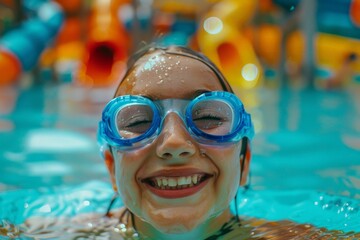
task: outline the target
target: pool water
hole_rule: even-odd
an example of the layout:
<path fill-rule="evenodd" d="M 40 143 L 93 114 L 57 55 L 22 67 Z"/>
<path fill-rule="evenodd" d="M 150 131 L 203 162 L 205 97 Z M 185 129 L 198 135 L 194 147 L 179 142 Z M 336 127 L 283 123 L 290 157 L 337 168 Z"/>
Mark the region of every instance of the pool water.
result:
<path fill-rule="evenodd" d="M 339 230 L 338 238 L 355 236 L 360 230 L 360 87 L 356 86 L 350 89 L 339 91 L 299 90 L 295 89 L 261 89 L 238 93 L 253 116 L 256 132 L 252 147 L 253 153 L 250 188 L 246 191 L 240 189 L 236 205 L 241 215 L 270 220 L 291 220 L 297 224 L 308 223 L 320 228 L 324 227 L 331 231 Z M 103 107 L 113 94 L 113 89 L 87 89 L 65 84 L 16 88 L 12 87 L 0 89 L 0 235 L 5 228 L 9 234 L 19 230 L 16 226 L 33 216 L 71 216 L 91 212 L 104 213 L 113 194 L 105 167 L 99 153 L 96 138 L 97 125 Z M 121 206 L 120 199 L 113 208 Z"/>

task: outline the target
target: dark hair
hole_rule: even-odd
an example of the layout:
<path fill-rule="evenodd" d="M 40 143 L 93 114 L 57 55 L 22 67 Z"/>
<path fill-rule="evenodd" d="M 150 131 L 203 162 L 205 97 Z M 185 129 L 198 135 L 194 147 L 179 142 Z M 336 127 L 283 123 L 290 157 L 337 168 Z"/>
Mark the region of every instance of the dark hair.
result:
<path fill-rule="evenodd" d="M 198 60 L 206 65 L 215 73 L 219 80 L 224 90 L 234 93 L 230 85 L 224 76 L 215 64 L 208 58 L 203 54 L 199 52 L 195 51 L 188 47 L 172 45 L 168 46 L 162 46 L 154 44 L 150 44 L 137 51 L 128 59 L 127 64 L 127 69 L 125 74 L 119 83 L 115 93 L 117 92 L 123 81 L 133 69 L 137 61 L 143 56 L 149 53 L 160 51 L 165 54 L 169 54 L 181 56 L 185 56 L 190 58 Z"/>

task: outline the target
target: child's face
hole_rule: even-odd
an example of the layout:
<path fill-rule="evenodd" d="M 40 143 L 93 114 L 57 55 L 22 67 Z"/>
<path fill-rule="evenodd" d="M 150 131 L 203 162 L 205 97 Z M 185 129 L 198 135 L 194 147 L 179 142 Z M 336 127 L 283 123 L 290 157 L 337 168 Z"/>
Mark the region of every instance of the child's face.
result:
<path fill-rule="evenodd" d="M 182 121 L 178 115 L 171 113 L 166 117 L 162 131 L 155 141 L 139 149 L 124 152 L 113 150 L 113 156 L 114 160 L 113 165 L 108 165 L 113 181 L 117 188 L 125 205 L 136 215 L 161 231 L 171 233 L 189 231 L 204 222 L 228 209 L 230 201 L 234 198 L 240 181 L 240 143 L 218 147 L 199 144 L 191 137 Z M 170 98 L 191 99 L 206 91 L 223 90 L 217 77 L 210 68 L 201 62 L 184 56 L 166 55 L 149 55 L 139 61 L 134 70 L 122 83 L 116 95 L 123 95 L 127 94 L 147 96 L 153 100 Z M 170 181 L 178 181 L 178 176 L 196 178 L 204 175 L 208 176 L 207 180 L 188 191 L 181 190 L 185 195 L 167 192 L 176 190 L 153 190 L 149 183 L 142 180 L 157 177 Z"/>

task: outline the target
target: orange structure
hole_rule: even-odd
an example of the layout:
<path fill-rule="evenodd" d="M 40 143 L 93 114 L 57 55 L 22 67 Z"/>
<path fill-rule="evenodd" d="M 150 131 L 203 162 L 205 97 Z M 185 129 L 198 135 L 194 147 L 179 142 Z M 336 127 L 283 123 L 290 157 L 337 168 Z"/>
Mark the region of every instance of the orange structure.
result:
<path fill-rule="evenodd" d="M 105 86 L 113 84 L 122 71 L 124 71 L 125 62 L 128 56 L 128 51 L 130 43 L 128 34 L 117 16 L 117 11 L 121 4 L 125 3 L 128 1 L 95 0 L 92 6 L 88 22 L 87 39 L 83 57 L 76 75 L 75 80 L 82 85 L 97 86 Z"/>
<path fill-rule="evenodd" d="M 350 16 L 354 24 L 358 26 L 359 28 L 360 26 L 360 0 L 352 0 L 352 2 L 350 8 Z"/>
<path fill-rule="evenodd" d="M 66 0 L 56 0 L 62 7 L 65 13 L 66 12 L 68 14 L 75 14 L 77 15 L 80 11 L 82 7 L 83 1 L 81 0 L 70 0 L 72 1 Z"/>
<path fill-rule="evenodd" d="M 9 52 L 0 50 L 0 70 L 1 74 L 0 79 L 0 86 L 2 85 L 6 85 L 10 84 L 15 80 L 13 79 L 17 79 L 22 70 L 21 65 L 21 64 L 15 55 L 14 55 Z"/>

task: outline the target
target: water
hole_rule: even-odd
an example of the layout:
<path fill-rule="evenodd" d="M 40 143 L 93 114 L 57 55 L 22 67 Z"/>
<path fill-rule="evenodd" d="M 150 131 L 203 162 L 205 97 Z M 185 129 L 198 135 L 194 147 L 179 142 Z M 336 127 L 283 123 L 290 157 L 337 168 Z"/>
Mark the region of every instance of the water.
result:
<path fill-rule="evenodd" d="M 234 227 L 233 234 L 241 234 L 250 228 L 250 237 L 257 239 L 253 232 L 259 231 L 270 234 L 274 231 L 290 231 L 306 232 L 308 237 L 315 233 L 347 239 L 360 238 L 355 234 L 360 232 L 359 193 L 360 181 L 360 89 L 355 87 L 347 91 L 279 90 L 264 89 L 240 94 L 253 117 L 257 134 L 252 145 L 253 153 L 250 189 L 245 192 L 240 190 L 237 205 L 241 215 L 248 218 L 240 228 Z M 96 131 L 101 111 L 105 104 L 113 96 L 113 89 L 89 89 L 79 88 L 69 85 L 60 86 L 41 86 L 20 89 L 12 88 L 0 89 L 0 191 L 0 234 L 18 235 L 24 230 L 20 227 L 26 218 L 37 216 L 48 217 L 71 217 L 75 215 L 93 213 L 104 214 L 112 195 L 112 189 L 108 181 L 107 171 L 99 154 L 96 142 Z M 266 222 L 255 227 L 253 218 L 266 219 L 270 221 L 290 220 L 296 222 L 266 230 Z M 102 234 L 113 232 L 112 225 L 103 224 Z M 89 237 L 99 232 L 99 228 L 91 231 L 87 225 Z M 310 231 L 304 230 L 307 223 L 316 226 Z M 114 208 L 121 206 L 121 201 L 118 201 Z M 299 239 L 307 239 L 304 235 Z"/>
<path fill-rule="evenodd" d="M 2 230 L 6 229 L 15 236 L 20 236 L 24 239 L 28 237 L 43 239 L 53 238 L 64 239 L 75 239 L 81 237 L 88 239 L 117 239 L 124 235 L 118 232 L 119 227 L 118 218 L 103 218 L 112 194 L 111 186 L 106 183 L 98 181 L 93 181 L 81 185 L 69 187 L 63 187 L 56 189 L 30 190 L 24 190 L 3 194 L 0 203 L 4 207 L 0 210 L 8 209 L 5 213 L 12 218 L 2 220 Z M 261 191 L 248 191 L 244 193 L 240 192 L 241 200 L 238 204 L 240 213 L 246 216 L 252 216 L 270 219 L 275 216 L 279 219 L 295 219 L 299 222 L 309 222 L 326 224 L 328 228 L 344 228 L 345 223 L 353 227 L 359 225 L 359 205 L 355 207 L 355 200 L 307 191 L 287 192 Z M 289 239 L 293 237 L 297 239 L 304 239 L 316 236 L 327 236 L 323 239 L 359 239 L 360 233 L 352 232 L 349 227 L 346 232 L 335 230 L 328 230 L 324 228 L 316 228 L 306 224 L 302 224 L 286 221 L 271 223 L 267 221 L 246 217 L 239 224 L 235 221 L 230 222 L 227 226 L 229 239 L 260 239 L 265 235 L 281 233 L 282 239 Z M 36 216 L 32 221 L 32 228 L 25 225 L 10 225 L 16 222 L 16 216 L 20 216 L 19 223 L 25 218 Z M 113 209 L 117 209 L 123 204 L 118 200 Z M 214 234 L 220 236 L 221 231 Z M 70 217 L 77 215 L 75 219 Z M 44 218 L 47 218 L 45 224 Z"/>

